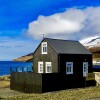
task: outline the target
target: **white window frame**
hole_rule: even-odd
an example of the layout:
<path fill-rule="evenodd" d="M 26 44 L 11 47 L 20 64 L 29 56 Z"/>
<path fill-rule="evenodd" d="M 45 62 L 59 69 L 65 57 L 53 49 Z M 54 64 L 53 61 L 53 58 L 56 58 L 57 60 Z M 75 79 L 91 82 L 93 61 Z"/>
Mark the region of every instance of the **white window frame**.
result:
<path fill-rule="evenodd" d="M 41 53 L 43 54 L 47 54 L 47 46 L 47 42 L 42 42 L 41 47 Z M 44 47 L 45 48 L 46 51 L 44 51 Z M 46 46 L 44 46 L 44 45 L 45 45 Z"/>
<path fill-rule="evenodd" d="M 73 74 L 73 62 L 66 62 L 66 74 Z"/>
<path fill-rule="evenodd" d="M 50 62 L 45 62 L 45 72 L 48 73 L 52 73 L 52 63 Z M 51 72 L 49 71 L 48 70 L 47 66 L 48 68 L 48 66 L 51 67 Z"/>
<path fill-rule="evenodd" d="M 38 73 L 43 73 L 43 62 L 41 61 L 42 62 L 38 62 Z"/>

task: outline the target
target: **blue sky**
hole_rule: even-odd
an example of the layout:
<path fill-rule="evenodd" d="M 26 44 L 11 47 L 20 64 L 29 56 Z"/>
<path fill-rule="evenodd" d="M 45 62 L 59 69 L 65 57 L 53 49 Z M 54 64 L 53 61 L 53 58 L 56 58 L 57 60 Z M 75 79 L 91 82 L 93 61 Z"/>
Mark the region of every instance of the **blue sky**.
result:
<path fill-rule="evenodd" d="M 33 52 L 41 40 L 42 38 L 42 33 L 44 33 L 46 37 L 49 37 L 62 38 L 66 36 L 67 37 L 63 39 L 71 39 L 78 40 L 82 39 L 82 37 L 86 38 L 88 33 L 88 37 L 94 35 L 94 33 L 98 35 L 99 35 L 99 29 L 96 29 L 96 25 L 100 26 L 99 25 L 100 23 L 93 23 L 95 18 L 98 18 L 99 14 L 97 14 L 100 10 L 100 1 L 98 0 L 0 0 L 0 60 L 11 60 L 18 57 L 22 56 L 29 53 Z M 92 26 L 91 26 L 87 28 L 86 25 L 87 23 L 86 21 L 90 22 Z M 58 30 L 52 26 L 56 25 L 61 28 Z M 68 25 L 68 29 L 66 31 L 66 27 L 63 27 L 59 25 Z M 71 19 L 74 19 L 74 13 L 76 18 L 74 21 Z M 94 30 L 90 31 L 93 26 L 94 28 Z M 52 31 L 51 31 L 47 28 L 52 28 Z M 65 16 L 69 16 L 70 14 L 70 18 L 68 18 Z M 74 32 L 76 35 L 75 39 L 74 37 Z M 81 32 L 83 34 L 78 34 Z M 77 19 L 81 19 L 82 20 L 77 20 Z M 79 16 L 76 15 L 80 14 L 79 15 Z M 77 27 L 74 26 L 78 25 L 77 26 Z M 72 29 L 69 28 L 73 27 L 72 28 Z M 87 14 L 82 14 L 85 13 Z M 62 19 L 64 20 L 59 20 Z M 49 24 L 50 21 L 50 26 Z M 86 23 L 86 24 L 82 24 L 85 23 Z M 84 30 L 86 29 L 87 31 Z M 42 30 L 41 28 L 42 26 Z"/>

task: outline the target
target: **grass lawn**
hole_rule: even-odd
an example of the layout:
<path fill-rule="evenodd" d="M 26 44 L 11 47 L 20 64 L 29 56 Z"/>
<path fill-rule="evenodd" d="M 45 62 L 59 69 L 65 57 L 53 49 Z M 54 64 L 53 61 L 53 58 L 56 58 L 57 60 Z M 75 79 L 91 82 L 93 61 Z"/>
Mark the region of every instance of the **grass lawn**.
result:
<path fill-rule="evenodd" d="M 10 83 L 9 81 L 0 81 L 0 90 L 1 88 L 5 88 L 9 87 Z"/>
<path fill-rule="evenodd" d="M 16 91 L 11 90 L 8 88 L 4 88 L 0 89 L 0 98 L 6 100 L 100 100 L 100 86 L 96 86 L 98 87 L 92 87 L 86 88 L 76 89 L 64 90 L 60 91 L 52 92 L 41 94 L 37 94 L 33 93 L 31 94 L 27 94 Z"/>

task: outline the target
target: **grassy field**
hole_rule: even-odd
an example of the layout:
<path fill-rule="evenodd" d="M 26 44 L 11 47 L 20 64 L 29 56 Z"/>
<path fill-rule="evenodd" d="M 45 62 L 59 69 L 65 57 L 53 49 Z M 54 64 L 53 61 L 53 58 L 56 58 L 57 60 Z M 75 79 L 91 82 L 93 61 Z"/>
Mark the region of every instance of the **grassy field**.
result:
<path fill-rule="evenodd" d="M 27 94 L 16 91 L 11 90 L 8 88 L 4 88 L 0 89 L 0 98 L 6 100 L 98 100 L 96 99 L 100 100 L 100 86 L 96 87 L 94 87 L 77 89 L 64 90 L 60 91 L 52 92 L 41 94 L 37 94 L 33 93 L 31 94 Z"/>
<path fill-rule="evenodd" d="M 46 93 L 42 94 L 37 94 L 33 93 L 31 94 L 27 94 L 16 91 L 10 90 L 9 85 L 10 85 L 9 78 L 1 79 L 0 77 L 0 99 L 3 100 L 100 100 L 100 86 L 86 88 L 82 88 L 74 89 L 64 90 L 53 92 Z"/>

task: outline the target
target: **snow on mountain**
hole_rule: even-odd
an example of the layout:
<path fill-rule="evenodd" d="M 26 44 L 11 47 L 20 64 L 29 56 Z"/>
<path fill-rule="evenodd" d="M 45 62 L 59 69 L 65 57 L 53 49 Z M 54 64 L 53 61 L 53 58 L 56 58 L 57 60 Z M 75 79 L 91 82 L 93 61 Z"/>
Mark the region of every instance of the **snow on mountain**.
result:
<path fill-rule="evenodd" d="M 100 47 L 100 36 L 93 36 L 95 37 L 91 37 L 81 40 L 80 43 L 81 43 L 85 46 L 90 48 L 93 47 Z"/>

